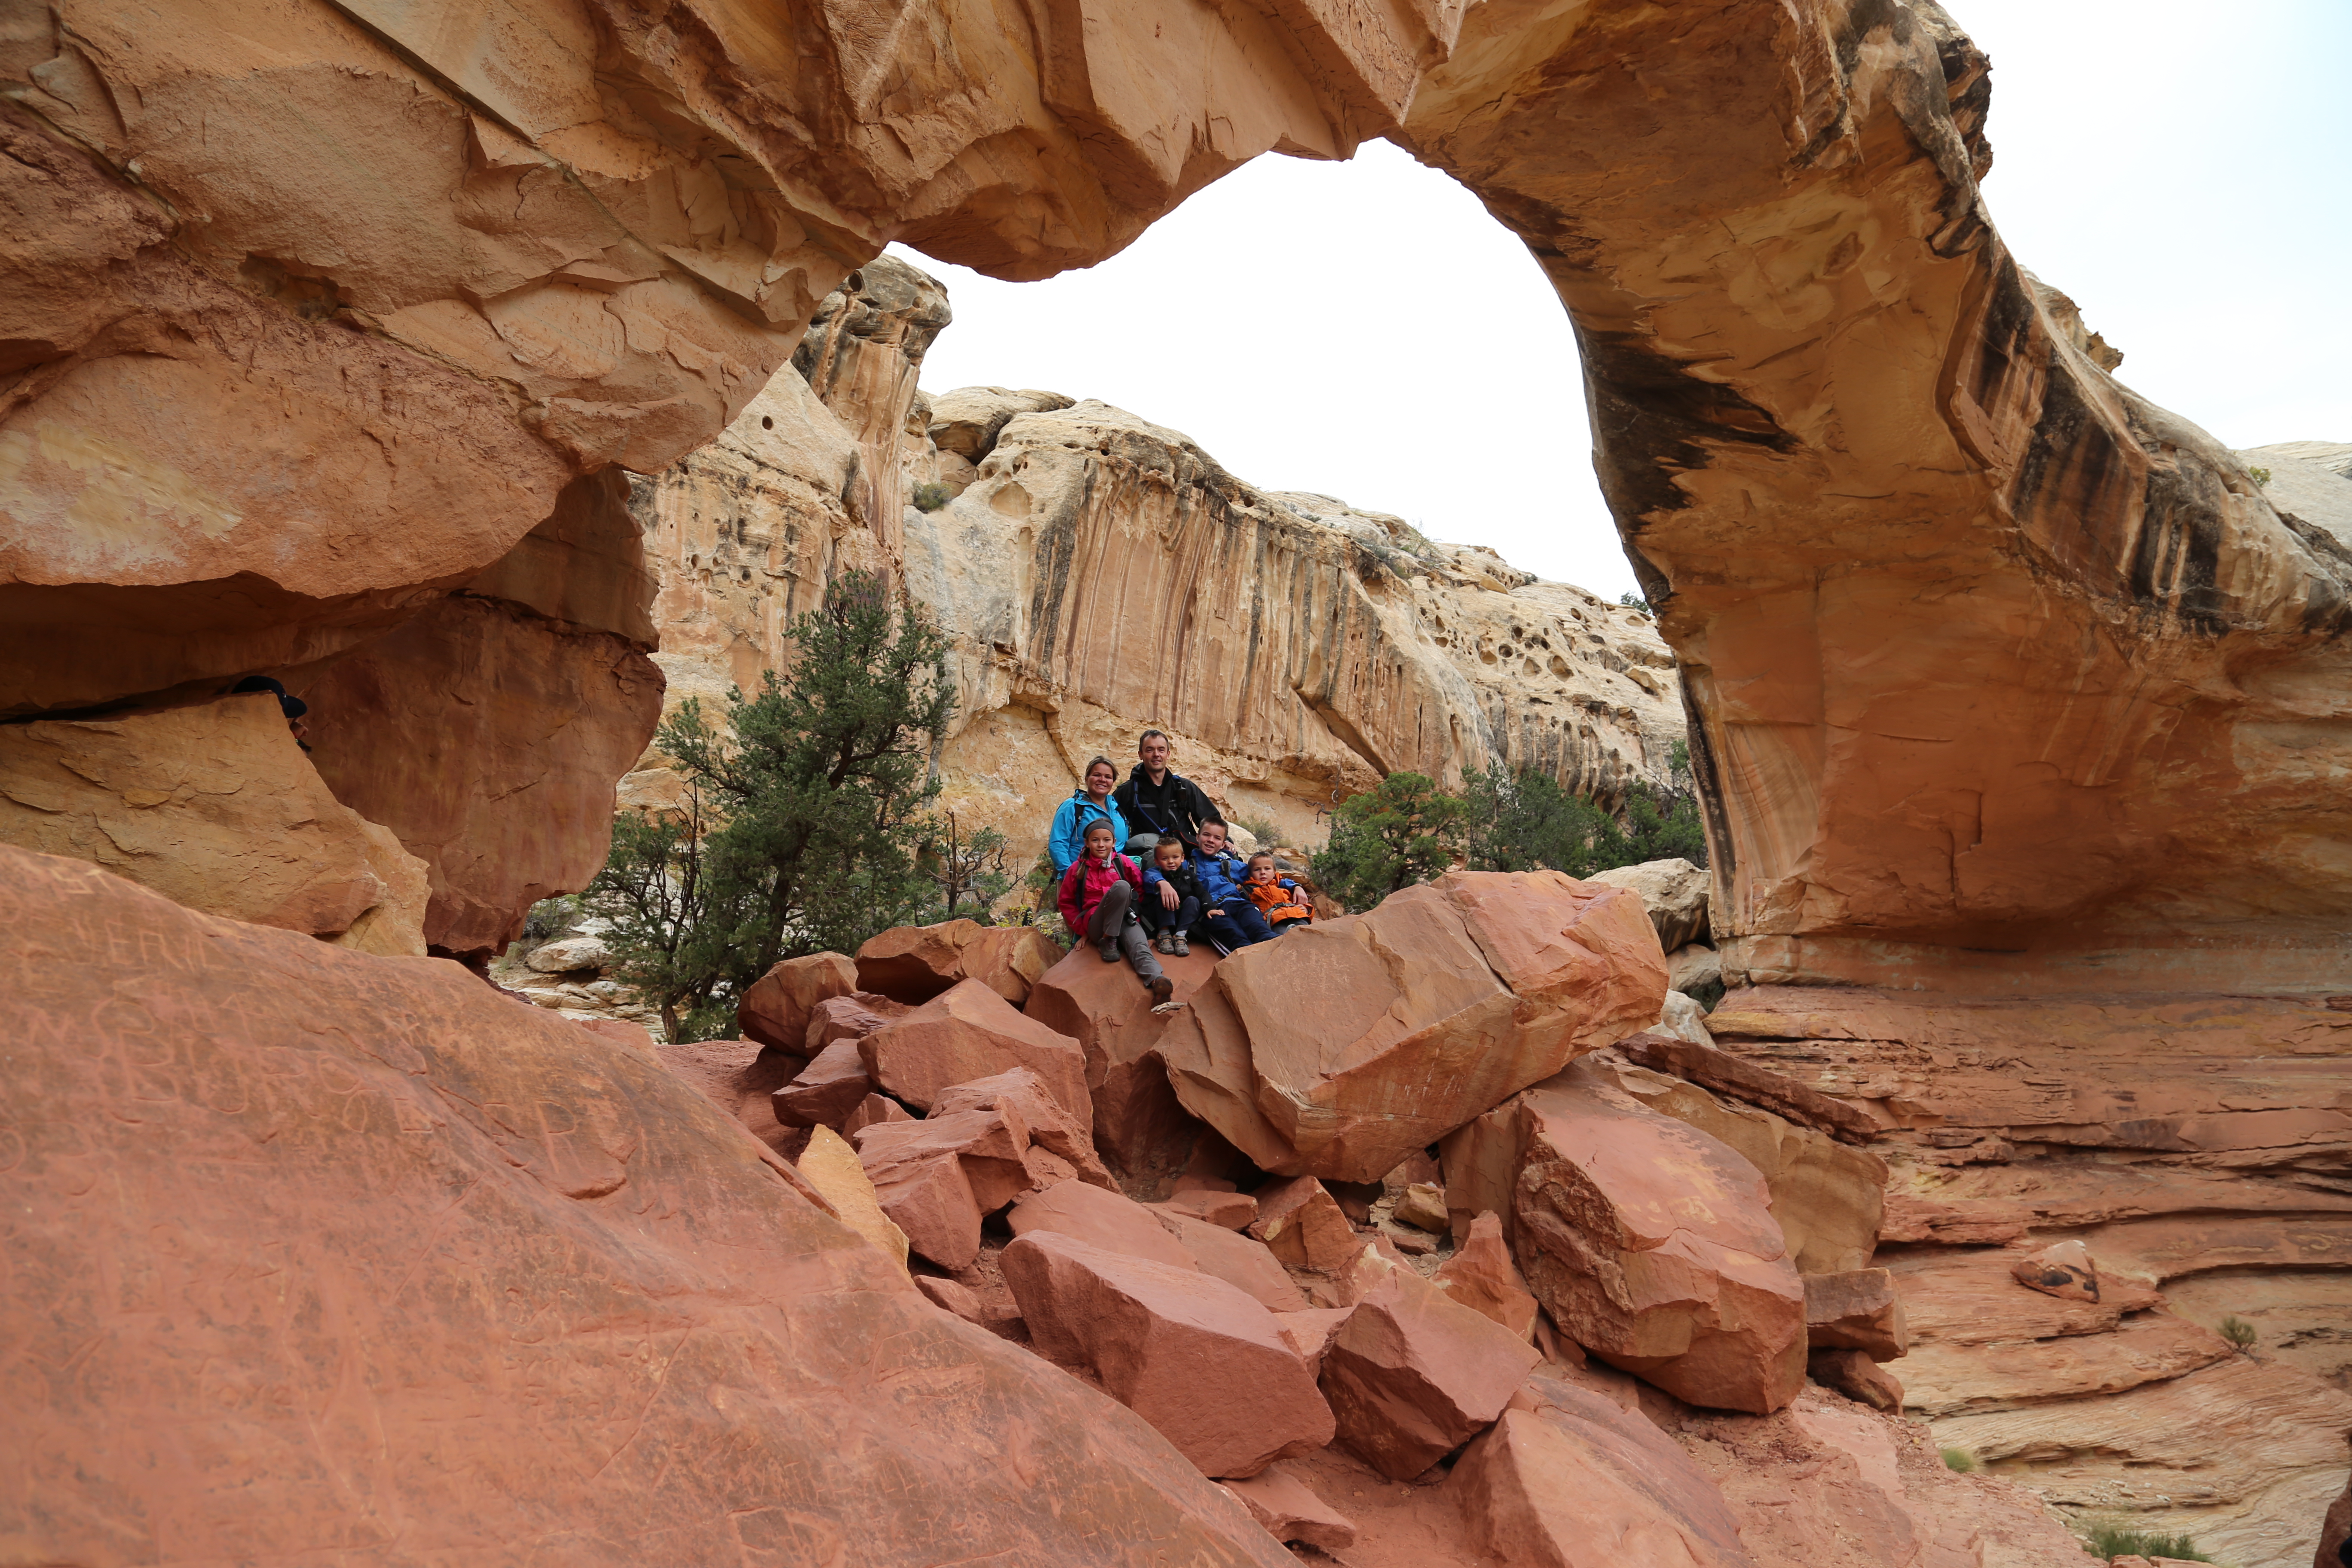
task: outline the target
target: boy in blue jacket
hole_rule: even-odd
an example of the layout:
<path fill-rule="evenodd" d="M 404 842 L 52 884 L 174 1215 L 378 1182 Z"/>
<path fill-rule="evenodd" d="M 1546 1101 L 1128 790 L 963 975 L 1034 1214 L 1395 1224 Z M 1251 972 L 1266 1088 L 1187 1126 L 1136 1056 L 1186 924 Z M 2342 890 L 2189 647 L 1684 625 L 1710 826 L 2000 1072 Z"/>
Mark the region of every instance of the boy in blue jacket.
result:
<path fill-rule="evenodd" d="M 1200 888 L 1202 903 L 1202 927 L 1215 944 L 1226 952 L 1272 939 L 1273 931 L 1246 892 L 1244 861 L 1226 850 L 1227 826 L 1222 819 L 1213 817 L 1201 825 L 1191 865 Z"/>

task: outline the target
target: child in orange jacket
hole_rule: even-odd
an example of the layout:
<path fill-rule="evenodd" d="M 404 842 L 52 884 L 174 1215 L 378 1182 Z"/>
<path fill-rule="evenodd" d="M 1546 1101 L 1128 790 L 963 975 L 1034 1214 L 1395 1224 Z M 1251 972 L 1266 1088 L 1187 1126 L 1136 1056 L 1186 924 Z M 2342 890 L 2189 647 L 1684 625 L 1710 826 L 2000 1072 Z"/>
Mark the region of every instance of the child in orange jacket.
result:
<path fill-rule="evenodd" d="M 1279 877 L 1273 856 L 1261 852 L 1251 857 L 1247 863 L 1245 892 L 1277 936 L 1291 928 L 1311 923 L 1312 910 L 1296 881 Z"/>

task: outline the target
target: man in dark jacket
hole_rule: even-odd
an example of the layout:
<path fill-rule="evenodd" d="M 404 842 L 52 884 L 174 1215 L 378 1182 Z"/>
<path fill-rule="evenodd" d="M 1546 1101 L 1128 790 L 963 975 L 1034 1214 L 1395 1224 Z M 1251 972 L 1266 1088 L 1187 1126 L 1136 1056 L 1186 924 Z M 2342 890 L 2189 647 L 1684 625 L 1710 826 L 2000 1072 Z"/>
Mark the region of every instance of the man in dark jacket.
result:
<path fill-rule="evenodd" d="M 1112 795 L 1130 835 L 1130 853 L 1150 854 L 1160 835 L 1174 835 L 1189 847 L 1196 844 L 1201 824 L 1219 818 L 1218 810 L 1197 785 L 1169 769 L 1173 747 L 1163 731 L 1150 729 L 1141 735 L 1139 745 L 1139 763 Z"/>

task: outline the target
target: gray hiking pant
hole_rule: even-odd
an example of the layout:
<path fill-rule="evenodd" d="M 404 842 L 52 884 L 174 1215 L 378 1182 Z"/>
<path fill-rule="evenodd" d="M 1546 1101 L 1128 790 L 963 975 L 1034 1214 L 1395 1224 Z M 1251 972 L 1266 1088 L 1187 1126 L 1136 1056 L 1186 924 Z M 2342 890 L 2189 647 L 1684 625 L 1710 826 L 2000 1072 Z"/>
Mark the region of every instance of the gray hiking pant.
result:
<path fill-rule="evenodd" d="M 1152 952 L 1140 925 L 1129 917 L 1133 907 L 1134 889 L 1123 879 L 1110 886 L 1088 920 L 1086 931 L 1087 941 L 1098 948 L 1105 941 L 1114 941 L 1139 977 L 1147 983 L 1160 977 L 1163 972 Z"/>

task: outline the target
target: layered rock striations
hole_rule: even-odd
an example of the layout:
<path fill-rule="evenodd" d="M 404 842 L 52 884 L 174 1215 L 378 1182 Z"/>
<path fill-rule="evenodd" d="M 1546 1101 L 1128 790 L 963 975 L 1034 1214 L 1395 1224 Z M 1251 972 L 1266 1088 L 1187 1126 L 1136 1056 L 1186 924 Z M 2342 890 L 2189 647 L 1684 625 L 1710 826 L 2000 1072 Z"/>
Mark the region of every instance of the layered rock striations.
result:
<path fill-rule="evenodd" d="M 884 257 L 826 301 L 793 377 L 779 375 L 716 444 L 635 489 L 660 589 L 655 608 L 673 701 L 695 694 L 709 704 L 790 659 L 782 631 L 845 569 L 887 574 L 953 637 L 960 708 L 940 761 L 950 805 L 1034 856 L 1052 812 L 1095 753 L 1129 763 L 1138 730 L 1159 726 L 1176 737 L 1180 766 L 1234 815 L 1275 824 L 1290 841 L 1318 841 L 1321 812 L 1393 770 L 1446 778 L 1494 763 L 1547 772 L 1578 791 L 1619 799 L 1636 783 L 1671 784 L 1682 722 L 1669 660 L 1643 616 L 1569 585 L 1539 582 L 1486 551 L 1431 544 L 1401 521 L 1321 496 L 1262 491 L 1233 477 L 1190 438 L 1098 402 L 984 387 L 925 397 L 915 386 L 922 353 L 947 314 L 944 292 L 919 270 Z M 929 511 L 905 504 L 916 485 L 937 486 L 950 497 Z M 625 794 L 656 798 L 668 782 L 648 773 Z"/>
<path fill-rule="evenodd" d="M 2166 995 L 1992 1000 L 1880 990 L 1762 988 L 1730 993 L 1707 1022 L 1722 1047 L 1866 1110 L 1882 1128 L 1874 1148 L 1893 1165 L 1874 1262 L 1892 1270 L 1915 1335 L 1912 1355 L 1896 1365 L 1909 1405 L 1935 1421 L 1938 1436 L 2075 1510 L 2142 1516 L 2146 1529 L 2189 1531 L 2207 1552 L 2244 1563 L 2299 1563 L 2347 1466 L 2352 1408 L 2352 1101 L 2347 1101 L 2352 1016 L 2313 999 Z M 2019 1283 L 2020 1265 L 2054 1239 L 2080 1242 L 2095 1271 L 2091 1291 Z M 2242 1353 L 2214 1331 L 2232 1318 L 2253 1336 Z"/>

